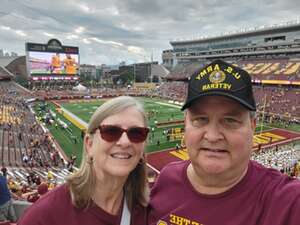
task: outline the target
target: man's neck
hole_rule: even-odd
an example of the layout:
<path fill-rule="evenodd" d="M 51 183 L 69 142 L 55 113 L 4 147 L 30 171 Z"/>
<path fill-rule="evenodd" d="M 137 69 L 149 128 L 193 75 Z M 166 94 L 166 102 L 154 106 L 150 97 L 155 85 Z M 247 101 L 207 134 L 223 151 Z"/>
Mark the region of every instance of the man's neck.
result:
<path fill-rule="evenodd" d="M 248 168 L 249 167 L 247 167 L 238 174 L 233 174 L 230 176 L 225 177 L 222 175 L 209 175 L 203 176 L 198 174 L 192 164 L 190 164 L 187 169 L 187 175 L 188 179 L 192 185 L 199 193 L 204 194 L 211 195 L 223 193 L 231 188 L 241 181 L 244 176 L 246 175 Z"/>

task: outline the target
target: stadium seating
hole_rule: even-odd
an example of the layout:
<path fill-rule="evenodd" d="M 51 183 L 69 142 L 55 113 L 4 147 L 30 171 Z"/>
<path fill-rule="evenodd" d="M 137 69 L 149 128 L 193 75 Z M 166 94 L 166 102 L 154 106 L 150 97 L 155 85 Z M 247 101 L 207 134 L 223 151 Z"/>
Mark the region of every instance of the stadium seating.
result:
<path fill-rule="evenodd" d="M 291 143 L 287 145 L 273 147 L 266 149 L 263 150 L 265 151 L 254 152 L 252 155 L 252 159 L 270 168 L 274 168 L 280 171 L 282 171 L 288 174 L 290 174 L 295 164 L 300 163 L 299 159 L 300 157 L 300 153 L 299 149 L 295 149 Z"/>
<path fill-rule="evenodd" d="M 204 65 L 203 63 L 195 62 L 196 63 L 191 63 L 176 65 L 176 67 L 170 72 L 166 78 L 168 80 L 182 80 L 186 79 L 189 75 L 190 74 L 192 74 L 195 70 Z"/>
<path fill-rule="evenodd" d="M 292 81 L 300 79 L 300 59 L 295 59 L 291 60 L 286 58 L 287 59 L 261 59 L 243 60 L 239 60 L 235 62 L 235 66 L 236 65 L 242 68 L 250 73 L 253 79 L 264 80 L 281 80 Z M 195 62 L 193 63 L 189 63 L 177 65 L 175 67 L 170 73 L 167 77 L 167 80 L 186 80 L 189 75 L 193 73 L 196 69 L 201 67 L 204 64 L 199 62 Z"/>
<path fill-rule="evenodd" d="M 87 92 L 80 93 L 76 91 L 70 90 L 51 91 L 43 89 L 32 92 L 25 91 L 12 82 L 0 82 L 0 92 L 1 96 L 0 103 L 0 163 L 4 166 L 8 166 L 8 174 L 12 179 L 11 185 L 21 202 L 16 204 L 21 214 L 28 204 L 20 193 L 24 189 L 26 194 L 37 189 L 37 184 L 31 180 L 30 176 L 37 177 L 52 187 L 59 183 L 63 182 L 65 177 L 69 175 L 70 173 L 61 159 L 53 159 L 53 155 L 60 155 L 57 148 L 53 146 L 53 141 L 49 133 L 45 133 L 38 121 L 36 116 L 26 102 L 26 98 L 53 99 L 75 99 L 72 101 L 84 100 L 89 101 L 98 98 L 125 95 L 157 97 L 182 102 L 186 99 L 187 82 L 181 82 L 187 78 L 187 74 L 191 74 L 200 65 L 195 63 L 186 68 L 182 67 L 168 76 L 175 76 L 172 82 L 163 82 L 155 89 L 119 88 L 111 88 L 91 89 Z M 264 112 L 268 119 L 290 121 L 300 121 L 300 90 L 293 87 L 273 86 L 254 86 L 254 91 L 257 102 L 257 106 L 260 113 Z M 262 79 L 275 79 L 298 80 L 299 74 L 300 62 L 284 60 L 249 61 L 250 60 L 237 62 L 252 74 L 253 78 Z M 278 149 L 268 149 L 262 153 L 255 153 L 253 159 L 257 160 L 268 166 L 276 168 L 285 172 L 290 172 L 296 160 L 300 158 L 299 151 L 296 151 L 288 146 Z M 156 176 L 156 171 L 150 171 L 150 180 L 154 180 Z M 50 170 L 53 177 L 49 179 L 49 172 Z"/>
<path fill-rule="evenodd" d="M 300 76 L 300 60 L 293 60 L 293 61 L 286 59 L 263 59 L 259 60 L 248 60 L 238 61 L 237 65 L 249 72 L 252 75 L 253 79 L 266 80 L 284 80 L 288 81 L 299 80 Z"/>

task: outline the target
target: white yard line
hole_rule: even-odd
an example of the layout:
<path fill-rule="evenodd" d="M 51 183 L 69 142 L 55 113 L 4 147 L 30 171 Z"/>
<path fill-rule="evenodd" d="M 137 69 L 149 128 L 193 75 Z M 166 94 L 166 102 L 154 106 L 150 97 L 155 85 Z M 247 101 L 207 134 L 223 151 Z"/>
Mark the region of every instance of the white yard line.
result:
<path fill-rule="evenodd" d="M 176 108 L 181 108 L 181 106 L 179 106 L 167 103 L 159 102 L 154 102 L 157 104 L 164 105 Z"/>
<path fill-rule="evenodd" d="M 148 168 L 149 167 L 158 174 L 160 174 L 160 171 L 158 170 L 154 167 L 148 163 L 147 164 Z"/>
<path fill-rule="evenodd" d="M 87 129 L 88 125 L 88 124 L 77 116 L 69 111 L 63 107 L 60 108 L 65 112 L 63 113 L 66 113 L 67 114 L 73 118 L 77 121 L 82 125 L 86 127 Z"/>

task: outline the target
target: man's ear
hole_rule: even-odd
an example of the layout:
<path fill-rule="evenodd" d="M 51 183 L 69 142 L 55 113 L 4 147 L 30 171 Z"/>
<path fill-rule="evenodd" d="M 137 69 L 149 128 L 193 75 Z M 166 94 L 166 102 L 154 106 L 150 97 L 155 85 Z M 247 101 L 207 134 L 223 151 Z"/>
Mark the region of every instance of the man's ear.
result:
<path fill-rule="evenodd" d="M 255 132 L 256 124 L 256 118 L 253 118 L 251 121 L 251 127 L 253 131 L 253 134 Z"/>
<path fill-rule="evenodd" d="M 184 112 L 184 123 L 186 123 L 187 117 L 187 112 L 188 114 L 187 110 L 187 108 Z"/>

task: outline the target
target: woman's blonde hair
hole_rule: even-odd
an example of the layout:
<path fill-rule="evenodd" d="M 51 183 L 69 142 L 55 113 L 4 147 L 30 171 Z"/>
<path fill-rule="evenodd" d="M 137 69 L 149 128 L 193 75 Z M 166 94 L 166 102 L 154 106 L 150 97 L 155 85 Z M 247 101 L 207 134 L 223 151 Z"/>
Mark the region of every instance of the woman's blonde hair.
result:
<path fill-rule="evenodd" d="M 67 185 L 69 188 L 73 204 L 77 207 L 80 208 L 88 207 L 91 201 L 91 197 L 95 189 L 96 179 L 96 175 L 93 166 L 92 160 L 87 157 L 85 144 L 83 144 L 83 149 L 81 165 L 78 171 L 74 172 L 71 176 L 67 178 Z M 110 116 L 121 112 L 130 107 L 134 107 L 143 115 L 145 127 L 147 125 L 147 121 L 144 109 L 142 104 L 134 98 L 129 96 L 121 96 L 108 100 L 95 111 L 90 120 L 87 128 L 86 135 L 92 136 L 98 127 L 104 119 Z M 129 209 L 131 210 L 138 204 L 146 206 L 148 202 L 148 194 L 149 192 L 147 180 L 146 164 L 145 159 L 141 159 L 134 170 L 130 173 L 124 186 L 124 191 Z"/>

